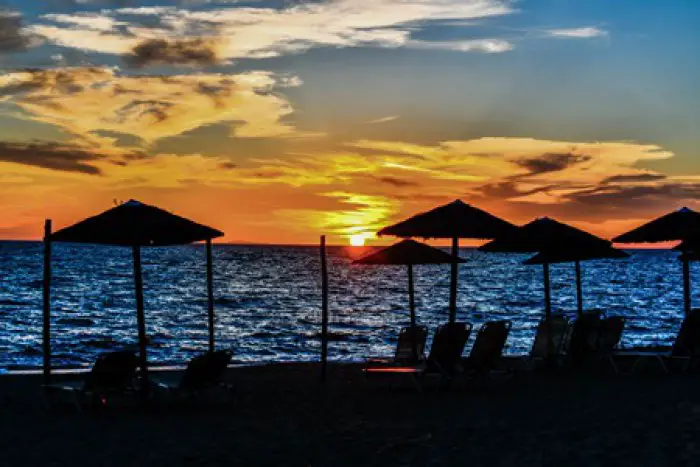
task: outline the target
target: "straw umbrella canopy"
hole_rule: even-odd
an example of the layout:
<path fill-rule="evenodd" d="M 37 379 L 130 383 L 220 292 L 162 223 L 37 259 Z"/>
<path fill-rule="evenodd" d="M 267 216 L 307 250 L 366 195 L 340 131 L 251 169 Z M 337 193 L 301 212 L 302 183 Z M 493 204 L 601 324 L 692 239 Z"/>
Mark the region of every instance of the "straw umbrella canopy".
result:
<path fill-rule="evenodd" d="M 131 200 L 127 202 L 53 233 L 50 232 L 50 221 L 47 221 L 46 235 L 47 251 L 50 256 L 50 242 L 67 242 L 122 246 L 132 247 L 136 300 L 140 359 L 140 367 L 144 380 L 148 378 L 147 367 L 146 341 L 140 247 L 165 246 L 187 244 L 199 241 L 207 241 L 207 258 L 209 338 L 209 349 L 213 350 L 214 341 L 213 326 L 213 304 L 211 240 L 224 235 L 221 231 L 202 225 L 159 208 Z M 45 328 L 50 314 L 48 295 L 50 287 L 50 257 L 44 261 L 46 265 L 44 286 L 45 292 Z M 50 346 L 45 342 L 45 375 L 50 374 Z M 49 336 L 48 330 L 45 329 L 45 341 Z"/>
<path fill-rule="evenodd" d="M 433 238 L 452 239 L 452 261 L 450 289 L 449 321 L 453 323 L 456 319 L 457 273 L 459 239 L 491 239 L 505 235 L 515 229 L 514 225 L 487 212 L 456 199 L 452 202 L 423 213 L 418 214 L 406 220 L 382 229 L 378 232 L 379 236 L 388 235 L 406 238 L 415 237 L 429 239 Z"/>
<path fill-rule="evenodd" d="M 479 250 L 488 252 L 523 253 L 539 253 L 524 264 L 542 264 L 544 273 L 545 307 L 546 317 L 551 315 L 551 297 L 549 267 L 550 263 L 574 262 L 576 266 L 577 306 L 579 314 L 583 312 L 583 306 L 580 261 L 602 258 L 625 258 L 627 254 L 612 247 L 610 242 L 587 232 L 547 217 L 543 217 L 535 220 L 519 228 L 509 235 L 499 238 L 482 246 Z"/>
<path fill-rule="evenodd" d="M 655 243 L 671 241 L 684 241 L 680 246 L 680 251 L 686 251 L 697 246 L 699 242 L 695 239 L 700 238 L 700 213 L 686 207 L 664 215 L 613 239 L 614 243 Z M 683 270 L 684 294 L 684 311 L 687 316 L 692 308 L 690 288 L 690 255 L 681 255 Z"/>
<path fill-rule="evenodd" d="M 415 326 L 416 321 L 414 295 L 413 272 L 413 265 L 430 264 L 452 264 L 454 259 L 453 256 L 433 247 L 411 240 L 403 240 L 403 241 L 378 251 L 369 254 L 352 262 L 355 264 L 376 265 L 406 265 L 408 269 L 408 289 L 411 326 Z M 466 261 L 457 257 L 457 261 L 461 263 Z"/>

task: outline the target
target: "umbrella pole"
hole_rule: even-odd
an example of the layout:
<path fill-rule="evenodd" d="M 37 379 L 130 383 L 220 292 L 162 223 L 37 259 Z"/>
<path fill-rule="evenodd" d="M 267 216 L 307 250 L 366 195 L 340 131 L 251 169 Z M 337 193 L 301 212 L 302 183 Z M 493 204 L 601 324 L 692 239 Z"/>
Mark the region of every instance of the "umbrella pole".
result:
<path fill-rule="evenodd" d="M 43 285 L 43 372 L 44 384 L 49 384 L 51 379 L 51 359 L 50 328 L 50 312 L 51 272 L 51 261 L 52 245 L 51 240 L 52 220 L 46 219 L 44 229 L 44 252 Z"/>
<path fill-rule="evenodd" d="M 684 297 L 684 308 L 685 316 L 689 316 L 691 312 L 692 308 L 691 298 L 690 277 L 690 263 L 688 259 L 684 257 L 682 260 L 683 266 L 683 275 Z"/>
<path fill-rule="evenodd" d="M 321 378 L 323 383 L 325 384 L 327 377 L 328 336 L 328 323 L 329 319 L 328 314 L 328 277 L 326 251 L 326 238 L 323 234 L 320 239 L 320 256 L 321 264 L 322 286 L 322 318 L 321 341 Z"/>
<path fill-rule="evenodd" d="M 576 279 L 577 303 L 577 310 L 579 315 L 583 315 L 583 307 L 582 284 L 582 278 L 580 261 L 575 261 Z"/>
<path fill-rule="evenodd" d="M 213 352 L 215 347 L 214 330 L 214 307 L 213 284 L 212 250 L 212 243 L 211 239 L 207 239 L 206 244 L 207 274 L 207 283 L 208 305 L 208 315 L 209 337 L 209 351 Z"/>
<path fill-rule="evenodd" d="M 457 306 L 457 287 L 458 265 L 459 245 L 459 241 L 458 237 L 452 237 L 452 253 L 451 274 L 450 291 L 449 314 L 449 322 L 453 324 L 456 320 Z"/>
<path fill-rule="evenodd" d="M 549 263 L 543 263 L 544 283 L 545 305 L 545 314 L 546 318 L 549 318 L 551 314 L 551 295 L 550 282 Z"/>
<path fill-rule="evenodd" d="M 133 262 L 137 313 L 139 348 L 139 360 L 142 382 L 141 389 L 144 403 L 147 403 L 149 390 L 147 361 L 146 336 L 144 309 L 143 289 L 140 246 L 133 246 Z"/>
<path fill-rule="evenodd" d="M 415 307 L 414 296 L 413 271 L 411 263 L 408 266 L 408 289 L 409 299 L 410 315 L 410 319 L 411 327 L 415 327 L 416 323 Z"/>

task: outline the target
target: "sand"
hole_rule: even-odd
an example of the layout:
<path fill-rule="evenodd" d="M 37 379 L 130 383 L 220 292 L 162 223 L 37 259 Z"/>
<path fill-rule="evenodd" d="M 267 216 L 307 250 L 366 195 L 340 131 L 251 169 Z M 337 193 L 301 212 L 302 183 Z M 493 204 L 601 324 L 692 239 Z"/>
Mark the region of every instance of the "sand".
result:
<path fill-rule="evenodd" d="M 366 381 L 356 365 L 334 365 L 329 374 L 331 382 L 325 389 L 318 384 L 318 369 L 315 365 L 287 364 L 231 369 L 228 378 L 237 386 L 231 402 L 203 401 L 198 405 L 156 409 L 147 414 L 122 408 L 104 412 L 77 413 L 68 407 L 47 412 L 39 397 L 40 378 L 36 376 L 0 376 L 0 466 L 60 466 L 64 465 L 117 466 L 222 465 L 341 466 L 446 465 L 497 466 L 700 465 L 700 378 L 696 375 L 665 375 L 655 370 L 625 377 L 606 371 L 565 372 L 556 374 L 522 373 L 505 380 L 462 381 L 446 390 L 429 389 L 419 394 L 405 378 L 390 381 Z"/>

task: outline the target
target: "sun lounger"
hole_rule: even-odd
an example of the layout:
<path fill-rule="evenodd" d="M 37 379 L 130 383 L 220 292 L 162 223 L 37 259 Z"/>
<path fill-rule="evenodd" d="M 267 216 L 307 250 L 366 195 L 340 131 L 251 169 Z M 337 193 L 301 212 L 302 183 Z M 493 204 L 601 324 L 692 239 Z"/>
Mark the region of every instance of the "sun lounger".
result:
<path fill-rule="evenodd" d="M 629 357 L 635 358 L 630 372 L 633 373 L 641 362 L 647 360 L 655 360 L 667 374 L 669 371 L 667 363 L 676 361 L 683 364 L 682 372 L 687 372 L 700 355 L 700 309 L 694 309 L 683 321 L 671 351 L 666 353 L 638 351 L 619 350 L 614 352 L 612 356 Z"/>
<path fill-rule="evenodd" d="M 493 321 L 485 323 L 479 331 L 469 356 L 464 362 L 466 372 L 473 374 L 489 374 L 497 367 L 500 362 L 503 350 L 512 325 L 511 321 L 504 320 L 500 321 Z"/>
<path fill-rule="evenodd" d="M 557 359 L 562 356 L 566 336 L 569 329 L 569 322 L 567 316 L 557 314 L 541 320 L 538 325 L 530 354 L 523 358 L 523 365 L 527 368 L 532 369 L 539 363 L 549 360 L 556 363 Z"/>
<path fill-rule="evenodd" d="M 599 349 L 601 326 L 605 315 L 601 310 L 590 311 L 578 316 L 571 327 L 570 334 L 570 338 L 566 352 L 573 366 L 577 366 L 599 354 Z"/>
<path fill-rule="evenodd" d="M 598 348 L 599 357 L 608 362 L 616 373 L 620 373 L 615 360 L 615 354 L 623 333 L 625 324 L 625 319 L 620 316 L 613 316 L 604 318 L 600 325 Z"/>
<path fill-rule="evenodd" d="M 76 407 L 80 412 L 85 403 L 90 403 L 94 406 L 106 407 L 112 398 L 127 396 L 132 397 L 136 395 L 134 383 L 138 361 L 137 357 L 133 352 L 125 351 L 106 352 L 98 356 L 91 370 L 82 381 L 68 382 L 57 384 L 43 385 L 44 401 L 47 407 L 52 407 L 51 402 L 55 400 L 59 394 L 70 394 Z"/>
<path fill-rule="evenodd" d="M 427 358 L 412 363 L 400 362 L 386 363 L 382 365 L 377 364 L 368 366 L 363 370 L 367 376 L 391 375 L 410 376 L 418 391 L 422 390 L 423 377 L 430 374 L 439 374 L 445 381 L 449 382 L 455 373 L 461 370 L 462 354 L 473 326 L 469 323 L 446 323 L 438 327 L 432 342 L 430 352 Z"/>
<path fill-rule="evenodd" d="M 224 375 L 232 357 L 232 352 L 228 350 L 217 350 L 219 351 L 209 352 L 196 356 L 189 361 L 187 366 L 179 381 L 174 384 L 165 382 L 156 378 L 152 378 L 153 383 L 155 384 L 157 389 L 163 390 L 171 396 L 176 395 L 184 396 L 191 399 L 196 397 L 203 392 L 212 389 L 219 388 L 230 390 L 232 386 L 224 381 Z"/>
<path fill-rule="evenodd" d="M 392 364 L 395 365 L 408 365 L 415 364 L 425 359 L 424 355 L 427 336 L 427 326 L 409 326 L 401 329 L 398 338 L 395 354 L 393 358 L 371 358 L 367 360 L 367 366 Z"/>

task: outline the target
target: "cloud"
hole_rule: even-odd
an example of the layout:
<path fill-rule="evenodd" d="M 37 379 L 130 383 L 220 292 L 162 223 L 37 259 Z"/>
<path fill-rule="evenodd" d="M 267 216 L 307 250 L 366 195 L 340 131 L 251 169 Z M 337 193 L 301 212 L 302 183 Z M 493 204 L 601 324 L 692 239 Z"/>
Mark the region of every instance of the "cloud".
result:
<path fill-rule="evenodd" d="M 568 168 L 574 165 L 586 162 L 591 160 L 591 156 L 587 155 L 567 154 L 556 154 L 548 153 L 534 158 L 527 158 L 515 161 L 515 164 L 528 170 L 530 175 L 535 175 L 553 172 L 557 172 Z"/>
<path fill-rule="evenodd" d="M 150 65 L 179 65 L 202 66 L 212 65 L 220 62 L 216 41 L 212 39 L 197 38 L 181 40 L 149 39 L 136 45 L 125 59 L 131 66 L 142 67 Z"/>
<path fill-rule="evenodd" d="M 56 126 L 86 142 L 99 145 L 109 141 L 99 132 L 111 132 L 138 137 L 147 144 L 163 138 L 179 135 L 197 128 L 218 123 L 230 123 L 232 136 L 240 138 L 270 138 L 307 136 L 281 120 L 294 112 L 288 101 L 273 92 L 276 88 L 297 82 L 266 72 L 251 72 L 236 74 L 198 74 L 163 76 L 125 76 L 110 68 L 65 68 L 46 70 L 21 70 L 0 76 L 0 96 L 19 107 L 34 120 Z"/>
<path fill-rule="evenodd" d="M 82 148 L 48 142 L 17 143 L 5 142 L 0 142 L 0 161 L 33 166 L 54 170 L 79 173 L 91 175 L 98 175 L 102 173 L 100 169 L 90 163 L 99 160 L 101 156 Z"/>
<path fill-rule="evenodd" d="M 618 175 L 605 178 L 601 182 L 602 185 L 613 183 L 634 183 L 655 182 L 669 178 L 666 175 L 657 173 L 638 173 L 640 174 Z"/>
<path fill-rule="evenodd" d="M 397 120 L 400 117 L 397 115 L 390 115 L 392 116 L 388 116 L 375 119 L 367 121 L 366 123 L 369 124 L 377 124 L 386 123 Z"/>
<path fill-rule="evenodd" d="M 22 16 L 18 13 L 2 10 L 0 8 L 0 53 L 7 53 L 24 51 L 41 43 L 41 38 L 37 35 L 26 32 L 23 27 L 22 20 Z"/>
<path fill-rule="evenodd" d="M 472 52 L 491 53 L 491 54 L 508 52 L 514 49 L 514 45 L 506 40 L 498 39 L 473 39 L 475 40 L 453 41 L 428 41 L 412 40 L 406 46 L 417 49 L 440 50 L 448 50 L 462 52 Z"/>
<path fill-rule="evenodd" d="M 462 51 L 503 52 L 510 46 L 504 41 L 486 39 L 448 43 L 430 43 L 411 40 L 411 34 L 432 22 L 444 20 L 472 20 L 509 14 L 513 11 L 508 0 L 442 0 L 438 1 L 414 0 L 324 0 L 326 1 L 295 3 L 281 8 L 246 6 L 223 6 L 212 9 L 189 9 L 174 7 L 146 7 L 100 11 L 99 25 L 111 27 L 107 29 L 97 29 L 78 14 L 73 20 L 67 16 L 47 15 L 43 17 L 44 23 L 33 25 L 32 30 L 57 44 L 86 51 L 123 55 L 132 59 L 155 52 L 159 60 L 145 60 L 142 64 L 157 63 L 180 64 L 192 51 L 197 56 L 214 52 L 217 59 L 264 58 L 299 53 L 318 47 L 390 47 L 415 46 L 427 48 L 449 48 Z M 207 43 L 216 38 L 218 48 L 201 47 L 197 41 L 201 40 Z M 147 16 L 153 20 L 146 26 L 143 19 Z M 184 60 L 186 65 L 194 64 L 191 60 Z M 183 55 L 182 48 L 190 52 Z"/>
<path fill-rule="evenodd" d="M 581 39 L 587 39 L 591 38 L 604 37 L 608 35 L 607 31 L 594 27 L 579 27 L 581 28 L 561 29 L 555 29 L 544 31 L 548 36 L 558 38 Z"/>

